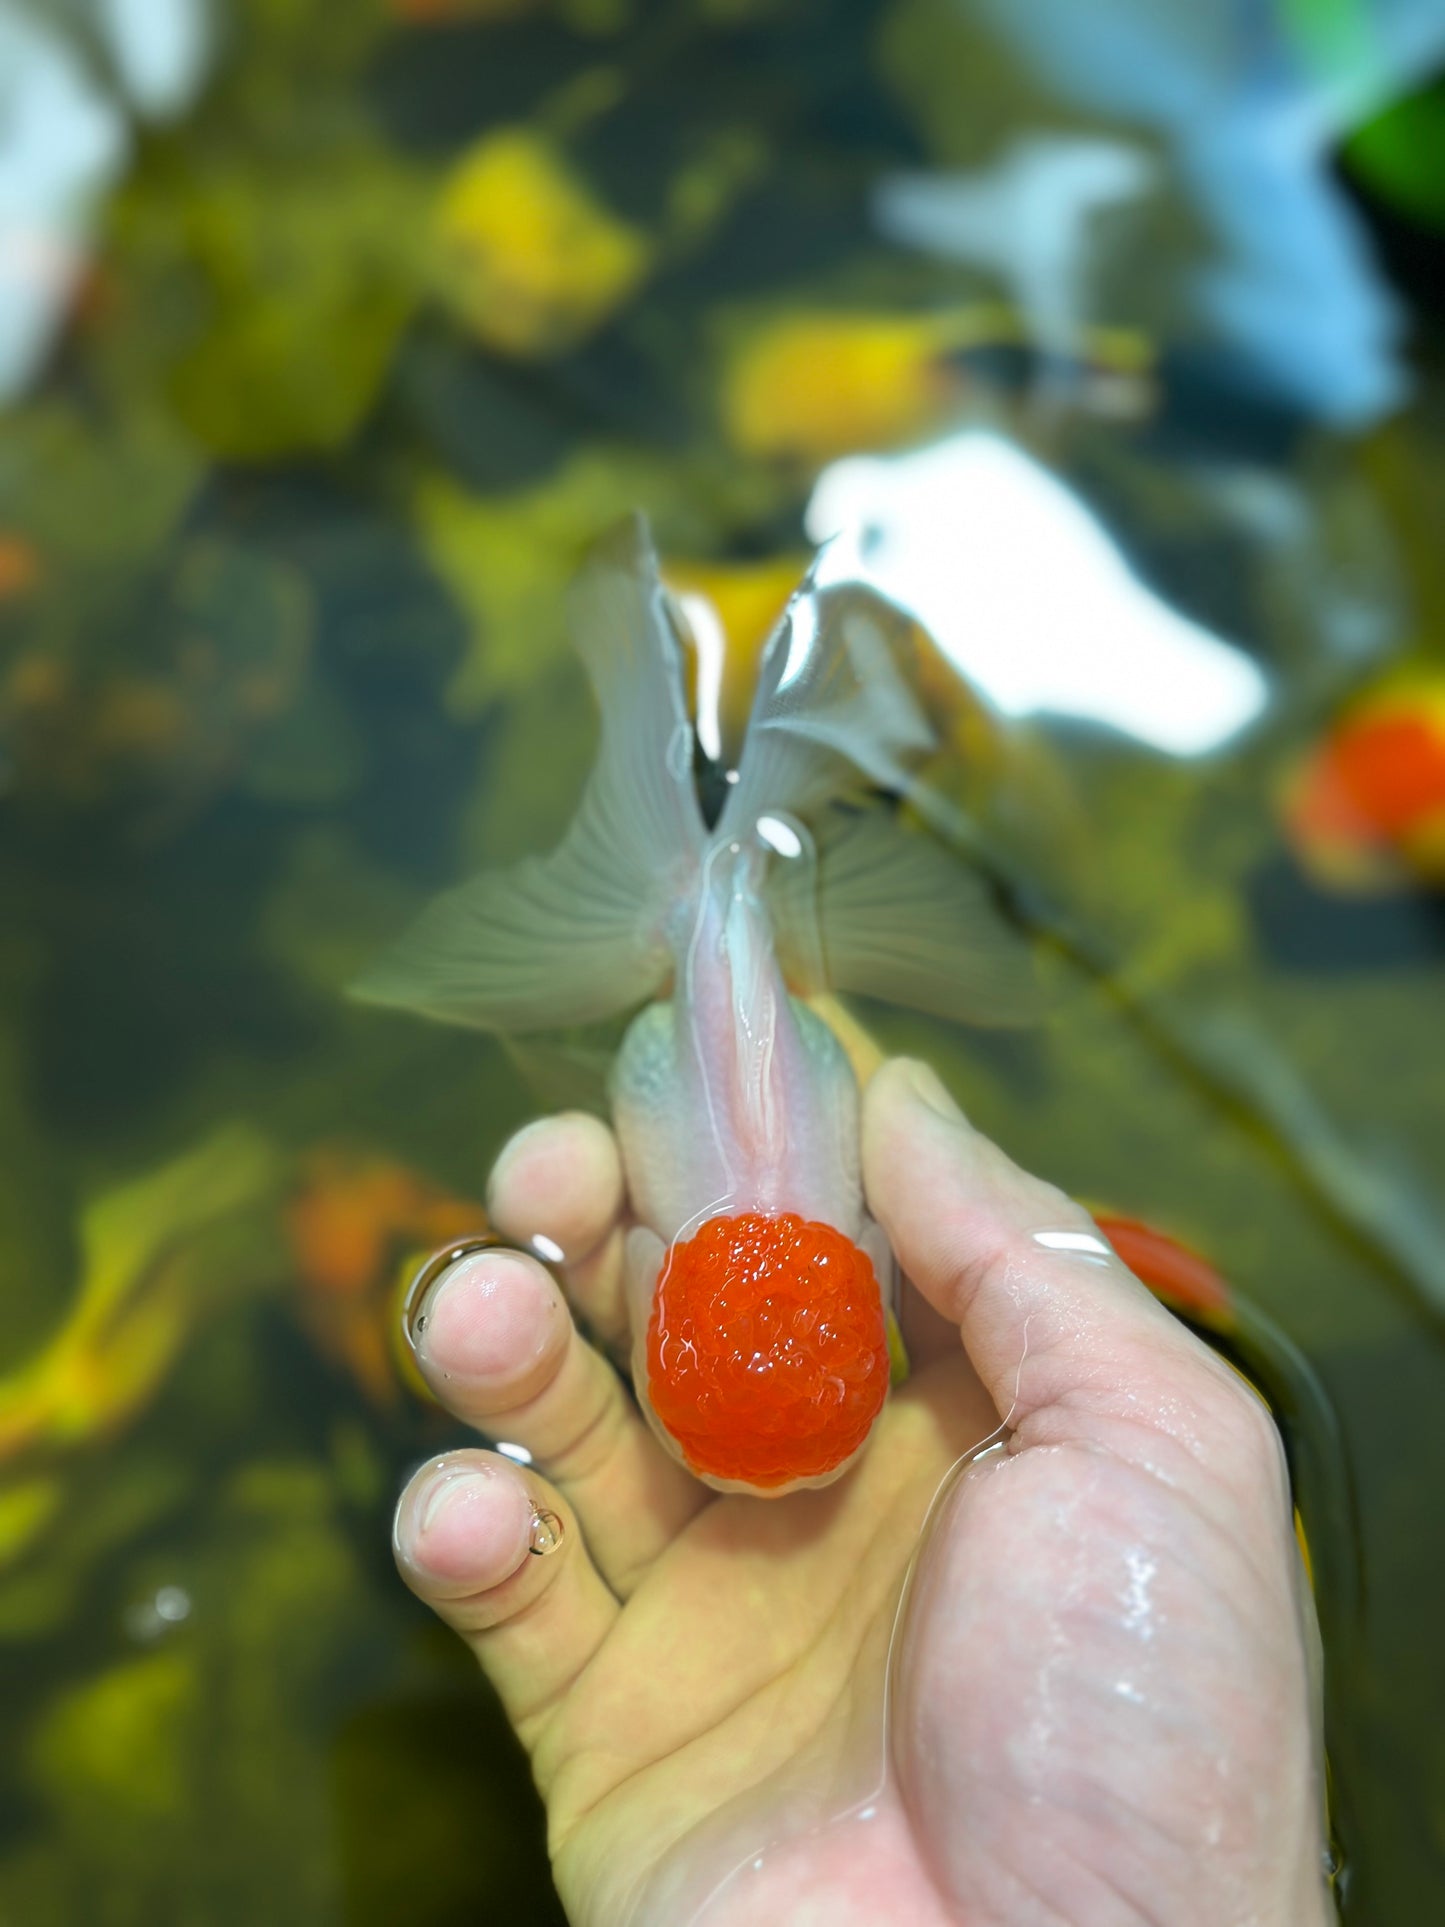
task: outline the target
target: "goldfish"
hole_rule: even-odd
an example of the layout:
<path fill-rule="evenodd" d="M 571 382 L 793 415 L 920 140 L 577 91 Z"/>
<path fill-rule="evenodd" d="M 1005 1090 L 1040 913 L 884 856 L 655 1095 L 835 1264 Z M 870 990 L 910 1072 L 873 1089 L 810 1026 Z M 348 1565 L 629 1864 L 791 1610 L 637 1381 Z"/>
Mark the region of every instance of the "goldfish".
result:
<path fill-rule="evenodd" d="M 1018 339 L 1018 325 L 1006 309 L 984 306 L 949 314 L 799 313 L 768 323 L 741 343 L 726 367 L 721 400 L 724 428 L 730 442 L 746 455 L 820 461 L 862 449 L 898 446 L 927 432 L 954 411 L 965 393 L 963 374 L 950 358 L 971 347 Z"/>
<path fill-rule="evenodd" d="M 33 546 L 23 538 L 0 530 L 0 603 L 21 598 L 41 581 L 42 571 L 39 555 Z"/>
<path fill-rule="evenodd" d="M 1291 1480 L 1306 1485 L 1293 1508 L 1293 1524 L 1306 1582 L 1315 1590 L 1321 1553 L 1336 1607 L 1345 1605 L 1350 1589 L 1350 1542 L 1354 1529 L 1349 1506 L 1349 1476 L 1342 1457 L 1337 1421 L 1326 1394 L 1307 1358 L 1277 1324 L 1237 1291 L 1200 1252 L 1146 1221 L 1092 1206 L 1094 1221 L 1125 1265 L 1166 1307 L 1204 1333 L 1219 1357 L 1262 1399 L 1290 1441 Z"/>
<path fill-rule="evenodd" d="M 795 313 L 764 323 L 736 344 L 724 367 L 720 401 L 722 429 L 731 445 L 746 456 L 816 465 L 862 451 L 895 450 L 941 431 L 983 387 L 997 384 L 977 358 L 1001 349 L 1026 356 L 1048 348 L 1013 309 L 1000 303 L 980 302 L 931 313 L 876 311 Z M 1111 412 L 1136 409 L 1145 397 L 1149 350 L 1141 338 L 1124 329 L 1079 328 L 1077 366 L 1068 363 L 1090 404 Z"/>
<path fill-rule="evenodd" d="M 1228 1327 L 1234 1303 L 1228 1284 L 1205 1258 L 1172 1236 L 1141 1220 L 1097 1209 L 1093 1213 L 1097 1225 L 1124 1264 L 1156 1295 L 1172 1307 L 1214 1329 Z"/>
<path fill-rule="evenodd" d="M 1283 825 L 1292 849 L 1306 871 L 1324 886 L 1353 894 L 1378 893 L 1405 884 L 1445 885 L 1445 677 L 1418 674 L 1386 684 L 1353 704 L 1291 775 L 1284 796 Z"/>
<path fill-rule="evenodd" d="M 421 1396 L 430 1396 L 401 1337 L 400 1298 L 420 1256 L 469 1234 L 486 1233 L 487 1219 L 480 1205 L 450 1195 L 395 1161 L 326 1144 L 311 1154 L 285 1212 L 285 1227 L 300 1295 L 299 1314 L 321 1350 L 348 1369 L 373 1404 L 384 1410 L 395 1404 L 399 1378 Z"/>
<path fill-rule="evenodd" d="M 886 1305 L 895 1269 L 886 1240 L 867 1214 L 860 1177 L 859 1088 L 842 1042 L 806 1000 L 821 993 L 864 994 L 967 1022 L 1026 1022 L 1033 1002 L 1028 945 L 999 915 L 986 884 L 949 849 L 876 800 L 878 790 L 904 796 L 933 736 L 911 680 L 910 619 L 863 585 L 804 578 L 766 646 L 736 762 L 714 785 L 700 782 L 698 742 L 685 700 L 687 634 L 640 517 L 601 541 L 582 569 L 571 596 L 571 629 L 602 715 L 598 754 L 571 826 L 553 853 L 481 875 L 437 899 L 352 988 L 366 1000 L 504 1034 L 564 1027 L 633 1012 L 611 1068 L 609 1097 L 635 1220 L 625 1242 L 636 1396 L 665 1449 L 715 1489 L 774 1495 L 836 1479 L 863 1451 L 889 1387 Z"/>
<path fill-rule="evenodd" d="M 1208 255 L 1192 271 L 1187 292 L 1200 323 L 1258 390 L 1341 428 L 1362 429 L 1399 404 L 1407 389 L 1404 318 L 1373 257 L 1367 235 L 1338 180 L 1334 156 L 1339 139 L 1432 73 L 1445 51 L 1445 16 L 1436 0 L 1348 0 L 1348 4 L 1237 4 L 1237 0 L 1197 0 L 1190 6 L 1143 4 L 1138 0 L 1036 0 L 968 0 L 968 16 L 986 24 L 1060 104 L 1149 134 L 1161 185 L 1177 187 L 1208 242 Z M 1168 274 L 1155 259 L 1137 250 L 1138 272 Z M 938 66 L 938 41 L 920 39 L 922 60 Z"/>

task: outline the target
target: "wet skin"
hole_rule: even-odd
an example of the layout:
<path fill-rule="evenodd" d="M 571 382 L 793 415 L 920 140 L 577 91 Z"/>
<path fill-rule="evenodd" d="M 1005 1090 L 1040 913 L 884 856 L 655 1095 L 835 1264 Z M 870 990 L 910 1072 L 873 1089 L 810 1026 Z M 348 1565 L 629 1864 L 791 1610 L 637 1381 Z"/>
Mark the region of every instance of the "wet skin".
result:
<path fill-rule="evenodd" d="M 901 1313 L 915 1371 L 891 1399 L 859 1466 L 833 1487 L 773 1501 L 713 1495 L 691 1480 L 651 1437 L 611 1363 L 579 1337 L 566 1301 L 540 1264 L 514 1251 L 479 1254 L 448 1272 L 429 1299 L 418 1355 L 429 1382 L 457 1418 L 532 1452 L 536 1467 L 467 1448 L 424 1466 L 401 1497 L 395 1543 L 403 1577 L 473 1648 L 525 1743 L 546 1805 L 557 1884 L 572 1920 L 595 1927 L 637 1923 L 968 1923 L 970 1927 L 1315 1927 L 1333 1917 L 1320 1872 L 1323 1834 L 1301 1590 L 1281 1446 L 1263 1406 L 1122 1268 L 1039 1246 L 1036 1231 L 1089 1231 L 1081 1208 L 1012 1164 L 969 1125 L 925 1067 L 898 1060 L 871 1078 L 862 1112 L 866 1196 L 910 1279 Z M 490 1187 L 494 1223 L 520 1243 L 541 1231 L 568 1252 L 566 1293 L 600 1343 L 625 1356 L 623 1184 L 613 1139 L 595 1120 L 566 1115 L 529 1128 L 504 1149 Z M 897 1601 L 924 1515 L 951 1465 L 992 1433 L 1006 1414 L 1007 1442 L 963 1470 L 935 1515 L 892 1657 L 889 1765 L 881 1776 L 881 1691 Z M 560 1516 L 563 1541 L 550 1557 L 527 1552 L 534 1504 Z"/>

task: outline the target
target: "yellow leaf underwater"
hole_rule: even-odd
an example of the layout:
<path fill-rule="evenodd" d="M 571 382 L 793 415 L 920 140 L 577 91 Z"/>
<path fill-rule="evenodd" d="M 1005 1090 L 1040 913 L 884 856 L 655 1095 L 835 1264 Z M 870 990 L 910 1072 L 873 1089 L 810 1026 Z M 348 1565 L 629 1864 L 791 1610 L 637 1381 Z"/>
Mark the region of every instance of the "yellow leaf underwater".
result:
<path fill-rule="evenodd" d="M 101 1196 L 85 1211 L 81 1225 L 82 1281 L 73 1310 L 63 1327 L 38 1355 L 0 1383 L 0 1462 L 37 1448 L 63 1452 L 118 1427 L 147 1403 L 200 1316 L 228 1290 L 263 1281 L 271 1254 L 264 1235 L 265 1203 L 274 1196 L 280 1168 L 268 1144 L 249 1128 L 233 1124 L 153 1173 Z"/>
<path fill-rule="evenodd" d="M 7 1565 L 16 1557 L 42 1532 L 59 1510 L 64 1494 L 62 1482 L 54 1476 L 43 1476 L 23 1480 L 0 1489 L 0 1567 Z"/>
<path fill-rule="evenodd" d="M 144 1819 L 180 1808 L 185 1796 L 185 1766 L 202 1729 L 201 1681 L 193 1655 L 169 1651 L 133 1659 L 70 1689 L 49 1711 L 35 1738 L 32 1767 L 41 1785 L 68 1808 L 101 1806 L 112 1815 Z"/>
<path fill-rule="evenodd" d="M 128 313 L 186 317 L 186 331 L 115 330 L 104 345 L 118 383 L 135 382 L 147 362 L 170 361 L 164 377 L 176 414 L 206 450 L 222 459 L 249 462 L 338 448 L 352 438 L 382 385 L 400 334 L 426 287 L 420 231 L 426 178 L 360 137 L 298 172 L 286 168 L 268 179 L 249 166 L 213 170 L 189 184 L 180 222 L 138 234 L 129 266 Z"/>
<path fill-rule="evenodd" d="M 564 621 L 565 585 L 582 550 L 598 531 L 636 505 L 665 498 L 671 480 L 666 469 L 646 459 L 606 449 L 581 453 L 537 490 L 500 496 L 473 494 L 438 471 L 422 475 L 411 498 L 418 534 L 429 563 L 461 604 L 473 625 L 468 650 L 447 691 L 448 713 L 463 720 L 479 714 L 491 700 L 539 687 L 550 664 L 566 667 L 570 660 Z"/>
<path fill-rule="evenodd" d="M 467 153 L 446 181 L 434 218 L 437 288 L 467 331 L 489 348 L 518 357 L 543 357 L 567 351 L 589 335 L 623 305 L 649 269 L 653 246 L 643 232 L 608 211 L 573 173 L 552 143 L 523 127 L 490 133 Z"/>
<path fill-rule="evenodd" d="M 821 461 L 853 451 L 893 447 L 926 433 L 948 415 L 961 398 L 965 378 L 948 358 L 974 346 L 1018 340 L 1018 324 L 1009 311 L 992 303 L 937 315 L 814 312 L 786 315 L 749 334 L 727 361 L 721 404 L 724 430 L 731 444 L 748 455 Z"/>

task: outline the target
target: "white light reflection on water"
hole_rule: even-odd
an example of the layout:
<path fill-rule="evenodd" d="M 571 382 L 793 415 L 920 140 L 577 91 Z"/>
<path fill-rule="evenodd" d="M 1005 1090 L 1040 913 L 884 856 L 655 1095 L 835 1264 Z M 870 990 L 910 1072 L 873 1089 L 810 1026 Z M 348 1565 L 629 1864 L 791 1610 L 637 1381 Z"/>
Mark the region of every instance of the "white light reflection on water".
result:
<path fill-rule="evenodd" d="M 779 855 L 789 859 L 794 859 L 802 855 L 804 848 L 803 840 L 796 830 L 782 818 L 771 815 L 764 815 L 757 818 L 756 828 L 760 839 Z"/>
<path fill-rule="evenodd" d="M 721 697 L 726 641 L 721 622 L 709 599 L 702 594 L 683 594 L 678 600 L 689 629 L 696 659 L 695 727 L 704 754 L 716 763 L 722 756 Z"/>
<path fill-rule="evenodd" d="M 818 543 L 841 533 L 847 539 L 821 557 L 819 580 L 863 577 L 916 615 L 961 672 L 1007 714 L 1058 713 L 1108 724 L 1174 756 L 1197 756 L 1216 750 L 1256 719 L 1265 708 L 1269 689 L 1261 670 L 1242 650 L 1173 610 L 1135 576 L 1107 532 L 1077 495 L 1025 452 L 989 431 L 967 430 L 917 452 L 894 457 L 853 457 L 835 463 L 821 474 L 807 512 L 808 535 Z"/>

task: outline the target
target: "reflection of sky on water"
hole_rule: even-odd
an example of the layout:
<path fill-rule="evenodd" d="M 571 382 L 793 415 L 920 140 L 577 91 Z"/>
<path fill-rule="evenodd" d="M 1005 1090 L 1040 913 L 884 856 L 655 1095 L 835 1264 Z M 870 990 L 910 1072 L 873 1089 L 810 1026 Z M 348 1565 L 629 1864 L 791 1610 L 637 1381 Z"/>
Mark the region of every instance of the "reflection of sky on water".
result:
<path fill-rule="evenodd" d="M 1007 714 L 1058 713 L 1109 724 L 1171 754 L 1198 755 L 1218 748 L 1262 712 L 1267 693 L 1264 675 L 1245 653 L 1174 611 L 1134 576 L 1113 542 L 1076 495 L 1024 452 L 991 433 L 970 430 L 917 453 L 891 458 L 853 458 L 836 463 L 821 475 L 808 510 L 808 533 L 817 542 L 842 533 L 836 557 L 823 556 L 822 579 L 859 572 L 850 551 L 861 551 L 863 576 L 917 615 L 951 661 Z"/>
<path fill-rule="evenodd" d="M 75 18 L 88 31 L 85 44 L 73 44 L 61 26 L 44 22 L 10 0 L 0 0 L 0 403 L 17 396 L 34 379 L 87 267 L 87 240 L 104 194 L 119 176 L 131 149 L 127 109 L 146 119 L 166 119 L 190 105 L 204 75 L 210 40 L 206 0 L 97 0 Z M 114 75 L 119 97 L 97 80 L 97 70 Z"/>

